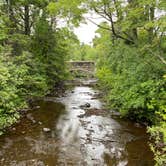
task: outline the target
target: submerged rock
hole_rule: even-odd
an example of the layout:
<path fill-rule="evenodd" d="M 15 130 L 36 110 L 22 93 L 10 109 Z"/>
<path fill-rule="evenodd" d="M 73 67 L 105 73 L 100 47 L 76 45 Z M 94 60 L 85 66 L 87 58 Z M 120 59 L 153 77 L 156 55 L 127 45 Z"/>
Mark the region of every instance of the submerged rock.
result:
<path fill-rule="evenodd" d="M 35 106 L 34 109 L 40 109 L 40 106 Z"/>
<path fill-rule="evenodd" d="M 134 126 L 138 128 L 141 128 L 142 127 L 140 123 L 134 123 Z"/>
<path fill-rule="evenodd" d="M 42 122 L 39 121 L 38 124 L 41 125 L 42 125 Z"/>
<path fill-rule="evenodd" d="M 32 115 L 31 113 L 30 113 L 26 115 L 26 118 L 32 122 L 34 125 L 36 122 L 36 121 Z"/>
<path fill-rule="evenodd" d="M 111 115 L 114 116 L 121 116 L 121 113 L 117 111 L 110 111 Z"/>
<path fill-rule="evenodd" d="M 87 117 L 94 115 L 97 116 L 102 116 L 103 117 L 107 116 L 108 112 L 108 111 L 104 109 L 100 109 L 92 108 L 94 109 L 89 108 L 91 109 L 87 109 L 85 113 L 77 116 L 80 118 Z"/>
<path fill-rule="evenodd" d="M 46 132 L 50 132 L 52 130 L 49 128 L 43 128 L 43 131 Z"/>
<path fill-rule="evenodd" d="M 19 112 L 23 115 L 27 113 L 27 112 L 31 110 L 28 108 L 26 109 L 19 110 L 21 111 Z"/>
<path fill-rule="evenodd" d="M 11 129 L 14 131 L 16 131 L 16 128 L 14 127 Z"/>

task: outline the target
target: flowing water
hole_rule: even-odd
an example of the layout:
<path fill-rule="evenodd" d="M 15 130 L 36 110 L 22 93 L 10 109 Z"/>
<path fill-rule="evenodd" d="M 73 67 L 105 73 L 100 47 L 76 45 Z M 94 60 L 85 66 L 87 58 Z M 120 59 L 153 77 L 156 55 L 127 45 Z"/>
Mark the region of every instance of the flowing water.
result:
<path fill-rule="evenodd" d="M 22 119 L 20 123 L 13 127 L 13 129 L 0 137 L 0 165 L 3 166 L 154 166 L 153 155 L 148 146 L 148 136 L 144 127 L 137 126 L 133 123 L 129 121 L 120 120 L 120 118 L 111 116 L 103 109 L 104 107 L 102 103 L 97 96 L 98 92 L 89 86 L 75 86 L 72 90 L 68 90 L 63 97 L 57 99 L 54 97 L 46 98 L 38 102 L 39 108 L 29 112 L 26 118 Z M 86 103 L 90 104 L 85 108 Z"/>

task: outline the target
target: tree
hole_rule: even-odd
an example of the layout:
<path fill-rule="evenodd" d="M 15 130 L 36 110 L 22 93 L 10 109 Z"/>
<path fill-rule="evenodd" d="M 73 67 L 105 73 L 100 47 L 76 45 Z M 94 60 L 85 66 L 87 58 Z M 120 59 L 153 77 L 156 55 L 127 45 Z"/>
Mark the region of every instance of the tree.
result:
<path fill-rule="evenodd" d="M 83 4 L 84 0 L 71 0 L 69 4 L 69 1 L 67 0 L 60 0 L 58 1 L 51 1 L 47 7 L 48 12 L 49 11 L 51 19 L 51 24 L 56 27 L 59 20 L 61 19 L 65 20 L 65 22 L 71 26 L 72 25 L 78 26 L 80 21 L 84 20 L 83 19 L 82 15 L 87 11 L 87 9 L 82 7 L 82 2 Z"/>
<path fill-rule="evenodd" d="M 76 0 L 72 1 L 68 7 L 68 2 L 64 0 L 57 1 L 39 0 L 4 0 L 0 2 L 0 63 L 1 67 L 0 72 L 0 129 L 1 129 L 16 122 L 19 117 L 18 110 L 28 107 L 29 101 L 31 101 L 34 97 L 43 96 L 49 93 L 52 89 L 66 79 L 65 60 L 69 55 L 69 48 L 71 45 L 69 37 L 65 35 L 68 33 L 72 33 L 66 28 L 59 27 L 58 23 L 53 21 L 53 17 L 56 17 L 57 19 L 66 18 L 67 20 L 72 22 L 72 25 L 79 23 L 83 10 L 78 7 L 82 1 Z"/>
<path fill-rule="evenodd" d="M 102 23 L 98 25 L 99 29 L 97 30 L 97 34 L 93 42 L 99 59 L 97 66 L 97 77 L 99 78 L 101 89 L 102 87 L 106 94 L 106 100 L 111 109 L 120 111 L 121 115 L 131 119 L 140 123 L 145 122 L 150 126 L 151 126 L 149 130 L 156 143 L 151 145 L 158 165 L 165 165 L 165 145 L 161 149 L 160 145 L 166 142 L 165 124 L 166 110 L 166 92 L 165 67 L 166 63 L 165 58 L 166 49 L 165 45 L 166 33 L 165 23 L 164 19 L 166 18 L 165 14 L 166 6 L 165 2 L 161 0 L 157 1 L 148 0 L 148 1 L 140 0 L 142 1 L 132 0 L 125 1 L 113 0 L 111 1 L 103 0 L 97 1 L 90 1 L 90 7 L 106 20 L 107 23 Z M 155 13 L 158 11 L 157 16 Z"/>

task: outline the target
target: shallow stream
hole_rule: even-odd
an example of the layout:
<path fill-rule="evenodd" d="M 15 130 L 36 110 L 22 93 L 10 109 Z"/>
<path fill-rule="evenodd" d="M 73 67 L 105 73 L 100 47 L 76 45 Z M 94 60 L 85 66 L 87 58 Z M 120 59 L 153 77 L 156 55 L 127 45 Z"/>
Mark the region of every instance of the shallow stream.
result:
<path fill-rule="evenodd" d="M 144 127 L 138 126 L 131 122 L 122 120 L 118 117 L 113 117 L 104 110 L 104 106 L 98 97 L 98 91 L 89 86 L 81 86 L 75 86 L 72 90 L 68 90 L 63 97 L 59 98 L 52 97 L 43 99 L 36 104 L 41 107 L 27 113 L 27 117 L 26 117 L 10 131 L 9 131 L 4 135 L 0 137 L 0 166 L 154 166 L 153 155 L 148 145 L 148 136 Z"/>

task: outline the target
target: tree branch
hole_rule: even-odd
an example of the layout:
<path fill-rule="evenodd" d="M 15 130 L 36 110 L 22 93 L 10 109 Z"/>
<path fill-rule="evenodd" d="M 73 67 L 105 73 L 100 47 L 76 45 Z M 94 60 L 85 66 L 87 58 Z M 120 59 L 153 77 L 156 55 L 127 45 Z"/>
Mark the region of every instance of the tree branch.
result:
<path fill-rule="evenodd" d="M 123 39 L 124 40 L 130 43 L 133 43 L 134 45 L 134 41 L 130 38 L 127 38 L 117 33 L 115 29 L 115 24 L 114 26 L 115 22 L 114 24 L 112 13 L 107 11 L 107 4 L 104 4 L 104 8 L 102 12 L 97 9 L 96 7 L 93 7 L 94 11 L 105 19 L 111 23 L 111 29 L 110 27 L 109 31 L 112 31 L 113 35 L 117 38 Z M 108 28 L 103 27 L 97 24 L 98 27 L 108 30 Z M 91 21 L 92 23 L 92 20 Z"/>
<path fill-rule="evenodd" d="M 91 20 L 91 19 L 88 18 L 86 19 L 100 28 L 110 31 L 111 31 L 111 29 L 98 24 Z"/>

